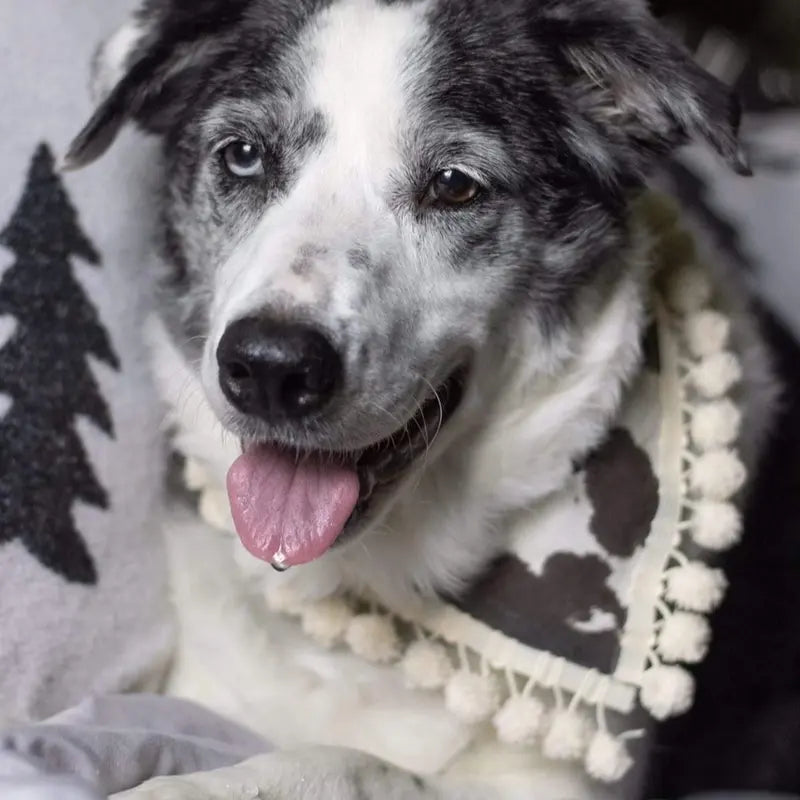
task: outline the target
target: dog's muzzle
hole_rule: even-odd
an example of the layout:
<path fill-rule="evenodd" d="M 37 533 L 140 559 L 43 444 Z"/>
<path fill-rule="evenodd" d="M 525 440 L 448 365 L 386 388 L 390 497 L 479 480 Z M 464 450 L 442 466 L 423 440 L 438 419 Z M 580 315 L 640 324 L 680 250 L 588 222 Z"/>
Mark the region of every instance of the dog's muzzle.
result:
<path fill-rule="evenodd" d="M 234 524 L 244 545 L 253 554 L 281 569 L 313 561 L 363 528 L 377 497 L 388 494 L 430 445 L 461 403 L 468 370 L 463 364 L 452 371 L 444 383 L 421 404 L 418 412 L 389 436 L 366 447 L 349 451 L 338 451 L 290 448 L 280 442 L 257 440 L 243 442 L 243 453 L 228 472 L 228 490 Z M 301 426 L 328 407 L 337 396 L 343 381 L 342 361 L 329 340 L 321 332 L 306 326 L 245 319 L 231 325 L 222 338 L 217 353 L 221 386 L 226 397 L 238 411 L 263 421 Z"/>

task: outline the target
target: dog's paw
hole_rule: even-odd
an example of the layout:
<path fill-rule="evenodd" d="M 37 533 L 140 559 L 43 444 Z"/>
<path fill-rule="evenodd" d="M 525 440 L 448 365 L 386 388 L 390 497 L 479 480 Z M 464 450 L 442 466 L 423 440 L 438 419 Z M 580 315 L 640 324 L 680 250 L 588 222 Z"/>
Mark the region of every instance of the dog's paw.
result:
<path fill-rule="evenodd" d="M 301 750 L 276 752 L 257 757 L 232 767 L 187 776 L 157 778 L 134 790 L 114 796 L 113 800 L 438 800 L 439 793 L 424 780 L 364 754 L 333 748 L 310 748 Z"/>

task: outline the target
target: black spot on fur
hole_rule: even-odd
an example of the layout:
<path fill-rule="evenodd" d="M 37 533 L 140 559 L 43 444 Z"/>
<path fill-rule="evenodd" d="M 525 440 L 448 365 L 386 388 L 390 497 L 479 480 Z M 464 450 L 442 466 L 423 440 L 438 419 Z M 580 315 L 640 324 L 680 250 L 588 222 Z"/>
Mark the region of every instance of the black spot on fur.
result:
<path fill-rule="evenodd" d="M 495 562 L 483 577 L 466 594 L 455 600 L 456 605 L 471 616 L 529 646 L 548 651 L 587 667 L 604 671 L 613 671 L 618 653 L 618 633 L 624 626 L 626 615 L 614 592 L 607 584 L 611 571 L 609 566 L 596 556 L 579 556 L 569 553 L 555 553 L 546 561 L 541 576 L 531 572 L 523 562 L 514 556 L 505 556 Z M 596 611 L 610 613 L 617 621 L 616 629 L 599 632 L 582 631 L 574 625 L 589 622 Z"/>
<path fill-rule="evenodd" d="M 350 248 L 347 254 L 349 263 L 354 269 L 363 270 L 367 270 L 371 269 L 373 265 L 373 261 L 367 249 L 362 246 Z"/>
<path fill-rule="evenodd" d="M 180 236 L 171 220 L 164 218 L 162 226 L 162 251 L 170 268 L 170 274 L 165 277 L 170 284 L 181 286 L 188 278 L 188 263 L 182 241 Z"/>
<path fill-rule="evenodd" d="M 298 249 L 298 253 L 290 268 L 293 273 L 300 277 L 307 277 L 311 274 L 316 260 L 325 256 L 327 253 L 327 249 L 311 244 L 307 244 Z"/>
<path fill-rule="evenodd" d="M 313 259 L 306 256 L 298 255 L 291 264 L 290 269 L 293 273 L 299 277 L 307 278 L 310 274 L 313 268 Z"/>
<path fill-rule="evenodd" d="M 587 458 L 585 465 L 585 486 L 594 511 L 590 524 L 591 531 L 605 549 L 614 556 L 629 557 L 645 542 L 659 505 L 659 486 L 648 455 L 634 441 L 628 431 L 622 428 L 613 428 L 604 443 Z"/>

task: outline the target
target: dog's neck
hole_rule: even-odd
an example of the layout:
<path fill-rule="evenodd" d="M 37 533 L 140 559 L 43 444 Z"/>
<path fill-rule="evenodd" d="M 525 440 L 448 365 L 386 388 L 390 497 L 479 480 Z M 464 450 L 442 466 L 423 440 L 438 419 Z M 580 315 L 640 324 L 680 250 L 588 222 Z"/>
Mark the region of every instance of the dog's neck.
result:
<path fill-rule="evenodd" d="M 478 574 L 505 547 L 507 522 L 513 515 L 560 488 L 570 476 L 577 461 L 601 441 L 617 413 L 625 386 L 639 367 L 650 269 L 646 237 L 637 235 L 621 262 L 609 267 L 614 280 L 602 279 L 584 289 L 576 303 L 571 326 L 559 336 L 546 338 L 534 320 L 521 319 L 509 339 L 477 360 L 470 388 L 460 410 L 398 494 L 397 502 L 359 541 L 316 562 L 273 577 L 269 566 L 244 555 L 240 562 L 259 577 L 291 581 L 294 590 L 309 599 L 324 596 L 343 587 L 370 591 L 391 605 L 407 604 L 420 595 L 456 591 Z M 203 399 L 201 387 L 162 326 L 155 324 L 151 331 L 157 379 L 171 407 L 178 450 L 206 465 L 214 481 L 224 486 L 224 473 L 239 451 L 231 437 L 221 446 L 220 426 Z"/>

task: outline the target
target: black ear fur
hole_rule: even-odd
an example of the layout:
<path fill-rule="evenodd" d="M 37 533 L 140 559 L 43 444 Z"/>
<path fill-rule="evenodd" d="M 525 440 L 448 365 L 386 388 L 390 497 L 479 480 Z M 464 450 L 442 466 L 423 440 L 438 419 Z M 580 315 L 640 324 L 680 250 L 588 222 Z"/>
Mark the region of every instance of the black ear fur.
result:
<path fill-rule="evenodd" d="M 739 174 L 751 174 L 740 145 L 738 135 L 741 118 L 741 106 L 735 93 L 695 63 L 685 48 L 673 41 L 669 33 L 646 12 L 628 1 L 588 0 L 589 13 L 565 14 L 563 3 L 557 1 L 550 4 L 551 14 L 545 16 L 548 32 L 566 66 L 584 83 L 582 95 L 589 113 L 628 136 L 630 144 L 647 155 L 663 155 L 694 138 L 710 144 Z"/>
<path fill-rule="evenodd" d="M 181 79 L 206 63 L 224 42 L 225 34 L 243 15 L 251 0 L 172 0 L 159 4 L 150 0 L 140 12 L 140 17 L 150 30 L 129 59 L 129 70 L 98 107 L 70 146 L 63 160 L 62 169 L 78 169 L 101 157 L 111 145 L 127 120 L 135 120 L 148 130 L 159 132 L 166 129 L 179 111 L 178 104 L 187 97 Z"/>
<path fill-rule="evenodd" d="M 66 170 L 80 169 L 102 156 L 113 143 L 124 123 L 130 118 L 135 118 L 139 110 L 142 92 L 150 83 L 150 76 L 155 73 L 148 62 L 148 58 L 129 71 L 97 108 L 83 128 L 72 142 L 62 162 L 62 168 Z"/>

